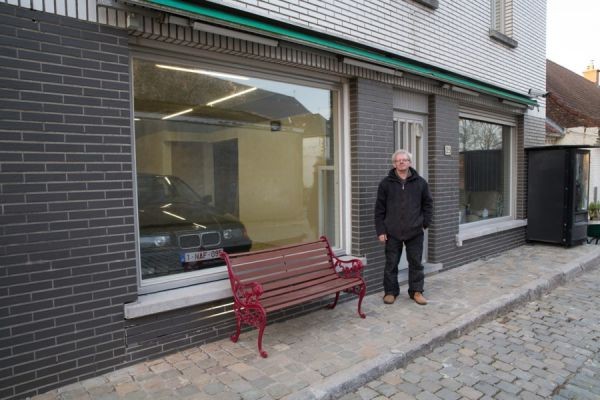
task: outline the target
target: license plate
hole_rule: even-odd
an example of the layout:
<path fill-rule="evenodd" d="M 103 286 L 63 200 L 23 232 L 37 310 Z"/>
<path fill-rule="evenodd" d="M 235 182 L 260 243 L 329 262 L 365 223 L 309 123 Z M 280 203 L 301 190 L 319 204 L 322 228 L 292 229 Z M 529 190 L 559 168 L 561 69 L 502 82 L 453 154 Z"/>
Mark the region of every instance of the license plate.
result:
<path fill-rule="evenodd" d="M 212 250 L 200 251 L 196 252 L 192 252 L 184 253 L 181 258 L 181 262 L 196 262 L 200 261 L 213 259 L 218 258 L 220 253 L 223 249 L 214 249 Z"/>

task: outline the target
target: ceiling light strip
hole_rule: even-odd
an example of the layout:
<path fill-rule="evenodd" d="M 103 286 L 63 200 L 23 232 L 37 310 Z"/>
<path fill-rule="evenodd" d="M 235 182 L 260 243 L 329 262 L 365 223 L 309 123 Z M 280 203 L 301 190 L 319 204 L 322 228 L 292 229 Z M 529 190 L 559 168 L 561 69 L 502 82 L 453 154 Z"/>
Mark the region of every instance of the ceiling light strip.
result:
<path fill-rule="evenodd" d="M 188 68 L 179 67 L 160 64 L 156 64 L 156 67 L 164 69 L 174 70 L 177 71 L 195 73 L 199 74 L 225 78 L 231 79 L 244 80 L 248 80 L 251 78 L 243 76 L 224 73 L 217 72 L 198 69 Z"/>
<path fill-rule="evenodd" d="M 249 93 L 257 89 L 256 87 L 252 87 L 252 88 L 233 94 L 216 100 L 210 102 L 205 105 L 209 106 L 213 106 L 213 105 L 230 99 L 233 98 Z"/>
<path fill-rule="evenodd" d="M 193 111 L 193 108 L 190 108 L 185 110 L 169 115 L 168 115 L 162 118 L 162 120 L 165 120 L 188 113 Z"/>

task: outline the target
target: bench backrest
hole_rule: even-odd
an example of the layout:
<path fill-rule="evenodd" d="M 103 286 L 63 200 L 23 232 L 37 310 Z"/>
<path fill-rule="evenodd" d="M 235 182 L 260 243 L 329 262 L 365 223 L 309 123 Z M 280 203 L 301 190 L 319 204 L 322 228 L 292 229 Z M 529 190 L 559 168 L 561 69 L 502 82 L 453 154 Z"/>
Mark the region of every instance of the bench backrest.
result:
<path fill-rule="evenodd" d="M 260 283 L 265 291 L 319 279 L 323 277 L 336 273 L 333 267 L 332 254 L 330 247 L 326 238 L 322 237 L 319 241 L 281 247 L 250 253 L 228 255 L 229 261 L 228 266 L 230 274 L 239 279 L 241 283 L 254 282 Z"/>

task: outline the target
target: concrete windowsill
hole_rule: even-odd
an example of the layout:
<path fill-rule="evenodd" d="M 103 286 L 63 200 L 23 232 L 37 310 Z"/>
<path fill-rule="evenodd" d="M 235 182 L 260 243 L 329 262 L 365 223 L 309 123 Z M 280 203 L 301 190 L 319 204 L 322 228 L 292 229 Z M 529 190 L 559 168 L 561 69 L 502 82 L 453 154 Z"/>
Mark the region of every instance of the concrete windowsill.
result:
<path fill-rule="evenodd" d="M 124 311 L 126 319 L 132 319 L 196 305 L 206 303 L 231 297 L 231 288 L 229 280 L 220 280 L 191 286 L 154 293 L 139 295 L 136 302 L 125 304 Z"/>
<path fill-rule="evenodd" d="M 518 42 L 512 38 L 505 34 L 500 32 L 493 29 L 490 29 L 489 34 L 490 38 L 510 48 L 515 48 L 518 46 Z"/>
<path fill-rule="evenodd" d="M 460 231 L 456 236 L 456 244 L 459 248 L 463 245 L 463 241 L 501 232 L 525 226 L 527 225 L 527 220 L 510 220 L 512 221 L 492 222 L 482 226 L 461 228 Z"/>
<path fill-rule="evenodd" d="M 197 305 L 219 300 L 227 299 L 232 297 L 231 287 L 228 279 L 199 284 L 191 286 L 154 293 L 139 295 L 136 301 L 132 303 L 125 304 L 124 309 L 124 314 L 126 319 L 132 319 Z M 366 267 L 366 258 L 347 256 L 338 256 L 343 260 L 353 258 L 359 258 Z"/>
<path fill-rule="evenodd" d="M 425 6 L 434 10 L 438 8 L 439 6 L 439 1 L 437 0 L 414 0 L 415 2 Z"/>

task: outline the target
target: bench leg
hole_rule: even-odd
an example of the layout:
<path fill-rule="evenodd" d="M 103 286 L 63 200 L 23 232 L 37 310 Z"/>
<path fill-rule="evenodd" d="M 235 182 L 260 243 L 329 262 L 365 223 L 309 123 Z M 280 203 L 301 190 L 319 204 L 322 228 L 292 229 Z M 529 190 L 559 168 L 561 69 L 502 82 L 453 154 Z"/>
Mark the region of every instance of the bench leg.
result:
<path fill-rule="evenodd" d="M 236 322 L 236 331 L 232 336 L 231 334 L 230 340 L 235 343 L 238 341 L 241 331 L 241 317 L 239 314 L 239 310 L 235 310 Z"/>
<path fill-rule="evenodd" d="M 256 327 L 259 331 L 258 336 L 258 349 L 261 357 L 265 358 L 268 356 L 267 352 L 262 349 L 262 340 L 266 324 L 266 313 L 262 306 L 257 304 L 256 304 L 245 307 L 242 307 L 235 309 L 236 323 L 236 331 L 230 338 L 233 343 L 237 342 L 240 336 L 242 323 L 248 325 Z"/>
<path fill-rule="evenodd" d="M 266 358 L 268 357 L 268 353 L 262 349 L 262 341 L 264 332 L 266 325 L 267 320 L 266 316 L 266 312 L 262 306 L 257 304 L 250 308 L 249 318 L 247 322 L 251 325 L 257 327 L 259 331 L 257 340 L 258 350 L 261 357 Z"/>
<path fill-rule="evenodd" d="M 333 302 L 325 307 L 332 309 L 336 307 L 339 297 L 339 292 L 336 292 L 335 298 Z"/>
<path fill-rule="evenodd" d="M 366 318 L 366 314 L 361 311 L 361 307 L 363 299 L 366 293 L 366 285 L 363 283 L 360 287 L 359 297 L 358 304 L 358 313 L 361 318 Z"/>
<path fill-rule="evenodd" d="M 259 353 L 262 358 L 266 358 L 268 357 L 268 353 L 262 349 L 262 340 L 264 331 L 265 329 L 266 321 L 266 319 L 260 327 L 259 326 L 258 341 L 258 347 Z"/>

